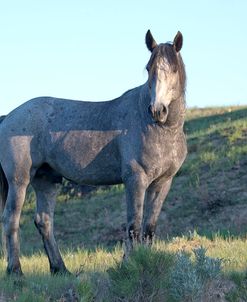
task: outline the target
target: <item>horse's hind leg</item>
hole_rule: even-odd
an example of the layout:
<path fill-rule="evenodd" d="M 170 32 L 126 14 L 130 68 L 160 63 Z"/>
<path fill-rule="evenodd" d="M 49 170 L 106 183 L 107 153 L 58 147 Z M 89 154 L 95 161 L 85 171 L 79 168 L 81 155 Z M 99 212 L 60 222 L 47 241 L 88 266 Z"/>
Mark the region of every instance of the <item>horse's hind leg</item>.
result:
<path fill-rule="evenodd" d="M 31 183 L 35 191 L 37 200 L 37 204 L 35 216 L 34 221 L 37 228 L 43 239 L 44 247 L 48 257 L 50 266 L 50 270 L 53 275 L 59 273 L 63 274 L 68 272 L 63 261 L 56 242 L 54 237 L 53 228 L 53 219 L 57 192 L 59 185 L 51 182 L 53 181 L 44 177 L 35 177 Z"/>
<path fill-rule="evenodd" d="M 7 273 L 11 274 L 12 273 L 22 275 L 21 265 L 19 259 L 19 252 L 20 248 L 19 243 L 19 233 L 18 235 L 19 228 L 19 224 L 21 212 L 22 207 L 25 199 L 26 189 L 29 182 L 29 178 L 23 176 L 22 178 L 17 177 L 7 178 L 8 186 L 8 193 L 6 203 L 3 214 L 3 223 L 5 239 L 6 239 L 7 257 L 8 264 L 7 269 Z"/>
<path fill-rule="evenodd" d="M 159 181 L 152 184 L 150 186 L 147 190 L 146 194 L 145 207 L 145 214 L 143 232 L 143 238 L 144 242 L 148 244 L 152 244 L 154 237 L 156 226 L 157 221 L 164 201 L 169 191 L 172 182 L 172 178 L 170 178 L 165 180 L 161 179 Z"/>

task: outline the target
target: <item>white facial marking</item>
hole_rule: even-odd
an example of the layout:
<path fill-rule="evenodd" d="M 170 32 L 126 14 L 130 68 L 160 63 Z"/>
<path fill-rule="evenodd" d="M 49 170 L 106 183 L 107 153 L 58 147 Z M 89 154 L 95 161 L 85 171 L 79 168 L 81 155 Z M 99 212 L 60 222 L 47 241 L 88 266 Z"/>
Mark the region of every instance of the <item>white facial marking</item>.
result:
<path fill-rule="evenodd" d="M 163 60 L 159 60 L 159 61 L 156 68 L 156 72 L 153 76 L 153 78 L 151 84 L 151 101 L 152 105 L 157 106 L 161 104 L 167 107 L 170 103 L 172 100 L 177 98 L 176 92 L 177 90 L 176 88 L 178 84 L 179 79 L 178 76 L 178 72 L 173 72 L 169 67 L 167 63 Z"/>

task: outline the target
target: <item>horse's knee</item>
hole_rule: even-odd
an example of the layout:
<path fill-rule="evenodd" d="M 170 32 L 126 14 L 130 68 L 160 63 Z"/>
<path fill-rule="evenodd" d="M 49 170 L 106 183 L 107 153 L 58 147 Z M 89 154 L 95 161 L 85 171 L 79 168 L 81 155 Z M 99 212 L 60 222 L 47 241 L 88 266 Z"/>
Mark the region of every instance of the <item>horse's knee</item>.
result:
<path fill-rule="evenodd" d="M 2 222 L 4 234 L 6 236 L 8 236 L 16 232 L 18 232 L 19 227 L 19 223 L 15 220 L 13 215 L 12 215 L 5 209 L 3 214 L 2 217 Z"/>
<path fill-rule="evenodd" d="M 50 218 L 47 214 L 41 213 L 43 214 L 36 213 L 34 219 L 34 223 L 40 234 L 45 237 L 48 237 L 50 233 L 51 227 L 51 223 Z"/>

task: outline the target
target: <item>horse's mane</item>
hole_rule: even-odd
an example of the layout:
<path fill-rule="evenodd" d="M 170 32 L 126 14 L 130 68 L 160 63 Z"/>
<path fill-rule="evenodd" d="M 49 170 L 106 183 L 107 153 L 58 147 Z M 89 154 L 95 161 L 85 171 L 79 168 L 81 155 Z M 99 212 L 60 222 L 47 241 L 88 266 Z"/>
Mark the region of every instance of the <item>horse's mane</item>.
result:
<path fill-rule="evenodd" d="M 2 115 L 4 116 L 0 116 L 0 123 L 3 123 L 1 122 L 5 119 L 6 115 Z"/>

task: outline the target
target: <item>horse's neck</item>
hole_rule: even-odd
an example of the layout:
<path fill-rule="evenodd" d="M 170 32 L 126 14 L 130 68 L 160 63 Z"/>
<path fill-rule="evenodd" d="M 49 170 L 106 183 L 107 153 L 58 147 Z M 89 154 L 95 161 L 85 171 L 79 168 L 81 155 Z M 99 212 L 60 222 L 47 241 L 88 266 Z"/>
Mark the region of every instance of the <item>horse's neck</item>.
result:
<path fill-rule="evenodd" d="M 146 114 L 147 110 L 148 106 L 149 106 L 151 101 L 149 91 L 148 84 L 146 81 L 146 83 L 140 86 L 139 87 L 139 108 L 142 112 L 144 110 Z"/>
<path fill-rule="evenodd" d="M 186 109 L 184 97 L 182 95 L 179 99 L 172 101 L 170 105 L 169 106 L 169 112 L 168 117 L 166 123 L 167 127 L 174 128 L 183 128 L 185 117 L 185 113 Z"/>

